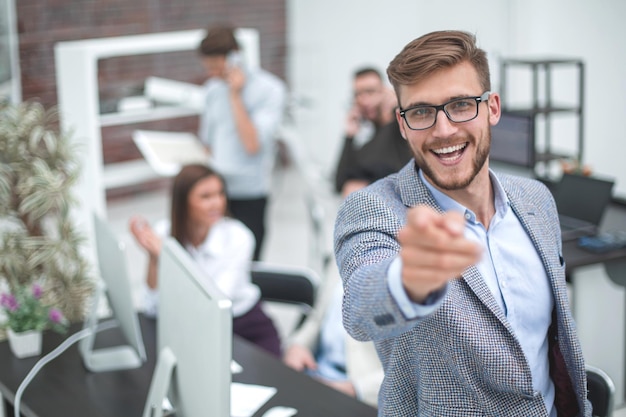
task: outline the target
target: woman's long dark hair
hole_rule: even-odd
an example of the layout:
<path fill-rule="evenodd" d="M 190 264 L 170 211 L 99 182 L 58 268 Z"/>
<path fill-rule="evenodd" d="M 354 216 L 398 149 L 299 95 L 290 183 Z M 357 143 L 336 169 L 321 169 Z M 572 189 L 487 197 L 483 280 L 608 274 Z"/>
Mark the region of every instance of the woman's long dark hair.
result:
<path fill-rule="evenodd" d="M 215 170 L 205 165 L 199 164 L 190 164 L 183 167 L 174 179 L 171 194 L 171 235 L 184 247 L 189 240 L 187 223 L 189 218 L 188 211 L 188 200 L 190 192 L 197 182 L 208 177 L 214 176 L 218 178 L 222 185 L 224 193 L 226 193 L 224 178 Z"/>

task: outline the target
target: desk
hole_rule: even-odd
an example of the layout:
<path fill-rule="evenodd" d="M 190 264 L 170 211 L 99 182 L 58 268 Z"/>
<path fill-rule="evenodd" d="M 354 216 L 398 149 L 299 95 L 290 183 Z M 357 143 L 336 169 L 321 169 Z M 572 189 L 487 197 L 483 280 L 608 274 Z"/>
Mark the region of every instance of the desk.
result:
<path fill-rule="evenodd" d="M 625 287 L 626 283 L 626 248 L 599 254 L 580 249 L 575 241 L 563 242 L 563 255 L 566 261 L 566 272 L 573 289 L 572 296 L 572 306 L 586 360 L 593 365 L 601 367 L 614 379 L 616 390 L 615 404 L 619 406 L 626 395 L 626 350 L 622 350 L 625 343 L 626 327 L 626 319 L 623 307 L 626 303 L 616 292 L 615 287 L 610 287 L 610 282 Z M 592 269 L 585 272 L 583 266 L 601 265 L 602 269 Z M 579 274 L 574 274 L 577 270 L 584 271 Z M 619 321 L 625 321 L 620 326 Z"/>
<path fill-rule="evenodd" d="M 140 315 L 140 322 L 148 359 L 142 367 L 130 370 L 96 373 L 87 372 L 78 353 L 76 344 L 43 368 L 26 389 L 22 398 L 21 412 L 26 417 L 141 417 L 156 361 L 156 321 Z M 235 337 L 233 345 L 233 357 L 243 368 L 243 372 L 233 375 L 233 381 L 277 387 L 278 391 L 254 416 L 260 416 L 268 409 L 279 404 L 298 408 L 298 417 L 361 417 L 376 416 L 376 409 L 347 396 L 283 365 L 280 361 L 242 339 Z M 39 358 L 18 359 L 13 356 L 7 342 L 1 342 L 0 347 L 0 392 L 7 402 L 13 402 L 15 393 L 20 383 Z M 115 329 L 101 332 L 97 338 L 99 346 L 113 345 L 120 342 L 120 333 Z M 48 332 L 44 335 L 43 354 L 48 353 L 62 341 L 63 336 Z M 79 324 L 70 328 L 72 333 L 80 329 Z M 13 417 L 12 411 L 6 413 L 6 417 Z"/>
<path fill-rule="evenodd" d="M 27 388 L 22 399 L 22 414 L 28 417 L 141 417 L 156 359 L 156 321 L 140 316 L 140 321 L 148 358 L 147 362 L 139 369 L 110 372 L 92 373 L 86 371 L 75 345 L 44 367 Z M 277 387 L 278 391 L 255 416 L 261 416 L 265 410 L 276 405 L 292 406 L 298 409 L 298 417 L 351 417 L 376 416 L 376 410 L 342 394 L 286 367 L 276 359 L 239 338 L 235 338 L 233 345 L 233 357 L 243 366 L 244 372 L 232 376 L 235 382 L 252 383 Z M 18 386 L 39 358 L 17 359 L 11 353 L 7 342 L 1 342 L 0 347 L 0 392 L 7 401 L 12 402 Z M 608 265 L 619 265 L 626 269 L 626 249 L 603 254 L 594 254 L 578 248 L 575 241 L 564 242 L 563 249 L 568 273 L 579 267 L 604 262 Z M 120 343 L 120 334 L 115 330 L 107 330 L 98 335 L 98 344 L 104 346 Z M 48 353 L 62 341 L 62 336 L 52 333 L 45 333 L 43 352 Z M 81 326 L 72 326 L 71 333 L 79 330 Z M 12 417 L 12 413 L 7 412 L 5 417 Z M 626 279 L 625 272 L 621 278 Z M 616 275 L 610 279 L 620 278 Z"/>
<path fill-rule="evenodd" d="M 563 253 L 566 263 L 566 273 L 568 274 L 579 267 L 601 263 L 605 264 L 609 277 L 616 283 L 620 285 L 626 285 L 626 252 L 626 248 L 623 248 L 604 253 L 595 253 L 579 248 L 576 240 L 563 242 Z"/>

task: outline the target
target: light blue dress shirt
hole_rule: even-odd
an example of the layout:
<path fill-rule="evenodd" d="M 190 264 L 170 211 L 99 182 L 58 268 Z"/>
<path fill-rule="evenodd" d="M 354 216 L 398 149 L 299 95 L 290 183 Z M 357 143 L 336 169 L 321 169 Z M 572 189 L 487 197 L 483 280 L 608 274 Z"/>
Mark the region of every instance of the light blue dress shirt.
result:
<path fill-rule="evenodd" d="M 288 90 L 282 80 L 261 68 L 246 71 L 246 82 L 241 92 L 243 103 L 256 129 L 257 137 L 261 144 L 259 152 L 252 154 L 247 153 L 239 138 L 230 103 L 229 88 L 226 82 L 219 78 L 211 78 L 204 84 L 205 98 L 205 107 L 200 119 L 198 135 L 201 141 L 210 146 L 212 163 L 216 170 L 224 176 L 229 197 L 237 199 L 250 199 L 263 197 L 269 195 L 271 175 L 276 153 L 275 142 L 277 132 L 282 122 L 285 111 Z"/>
<path fill-rule="evenodd" d="M 420 170 L 419 176 L 432 194 L 435 200 L 444 211 L 454 210 L 463 213 L 466 220 L 465 237 L 480 244 L 484 249 L 482 258 L 476 266 L 481 274 L 499 306 L 512 327 L 524 353 L 532 375 L 534 389 L 542 394 L 547 409 L 551 417 L 557 417 L 554 402 L 555 391 L 549 372 L 548 345 L 547 332 L 552 320 L 551 316 L 554 304 L 551 288 L 544 266 L 530 238 L 510 206 L 509 200 L 495 175 L 490 171 L 491 182 L 494 190 L 494 202 L 496 211 L 487 230 L 477 219 L 474 213 L 435 188 L 425 178 Z M 410 300 L 403 288 L 400 273 L 402 264 L 399 255 L 392 263 L 388 272 L 389 289 L 407 318 L 424 317 L 437 309 L 445 297 L 445 289 L 439 292 L 424 305 L 415 303 Z"/>
<path fill-rule="evenodd" d="M 345 345 L 346 333 L 342 324 L 342 314 L 341 310 L 343 291 L 342 286 L 338 283 L 332 296 L 333 298 L 329 304 L 325 315 L 323 321 L 320 333 L 320 343 L 318 352 L 316 352 L 317 370 L 311 375 L 318 375 L 329 380 L 342 381 L 347 380 L 346 365 L 346 356 Z"/>

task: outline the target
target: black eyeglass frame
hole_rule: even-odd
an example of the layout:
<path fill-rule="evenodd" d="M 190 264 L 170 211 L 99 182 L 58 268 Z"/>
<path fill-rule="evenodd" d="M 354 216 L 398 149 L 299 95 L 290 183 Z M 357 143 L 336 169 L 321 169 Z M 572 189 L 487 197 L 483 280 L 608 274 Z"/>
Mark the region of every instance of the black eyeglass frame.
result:
<path fill-rule="evenodd" d="M 442 110 L 450 122 L 457 123 L 464 123 L 475 119 L 479 113 L 479 104 L 482 102 L 487 102 L 491 92 L 486 90 L 482 95 L 456 98 L 439 105 L 419 105 L 403 109 L 399 109 L 399 114 L 404 120 L 407 126 L 411 130 L 425 130 L 431 128 L 436 124 L 438 112 Z M 452 118 L 445 108 L 446 106 L 460 100 L 475 100 L 477 105 L 476 108 L 476 114 L 472 117 L 466 120 L 458 121 L 453 120 Z M 406 118 L 406 112 L 412 110 L 419 108 L 435 108 L 435 115 L 433 119 L 433 122 L 430 126 L 422 128 L 412 128 Z"/>

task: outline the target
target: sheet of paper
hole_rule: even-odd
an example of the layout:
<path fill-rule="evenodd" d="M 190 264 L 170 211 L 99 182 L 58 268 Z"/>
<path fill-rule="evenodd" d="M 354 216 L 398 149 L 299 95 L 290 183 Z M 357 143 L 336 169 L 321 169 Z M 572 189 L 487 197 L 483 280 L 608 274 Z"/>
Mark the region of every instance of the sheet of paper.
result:
<path fill-rule="evenodd" d="M 241 372 L 243 371 L 243 367 L 237 362 L 235 360 L 231 360 L 230 368 L 232 374 L 236 374 Z"/>
<path fill-rule="evenodd" d="M 186 132 L 175 132 L 143 130 L 135 130 L 133 133 L 133 140 L 146 160 L 157 173 L 164 176 L 173 176 L 178 173 L 182 165 L 194 163 L 202 163 L 206 164 L 210 163 L 210 156 L 207 150 L 194 134 Z"/>
<path fill-rule="evenodd" d="M 278 390 L 274 387 L 270 387 L 258 385 L 238 383 L 234 382 L 231 385 L 231 417 L 250 417 L 264 405 Z"/>

